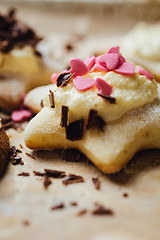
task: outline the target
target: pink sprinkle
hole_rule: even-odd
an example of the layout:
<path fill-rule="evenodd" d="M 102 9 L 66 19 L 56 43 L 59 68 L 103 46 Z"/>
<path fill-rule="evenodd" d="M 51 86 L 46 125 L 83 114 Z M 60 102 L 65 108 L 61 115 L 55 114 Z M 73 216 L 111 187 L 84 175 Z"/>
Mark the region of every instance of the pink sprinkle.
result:
<path fill-rule="evenodd" d="M 107 67 L 106 67 L 102 65 L 97 61 L 96 61 L 95 65 L 93 67 L 90 71 L 93 71 L 93 68 L 95 70 L 96 69 L 101 71 L 108 72 L 108 71 Z"/>
<path fill-rule="evenodd" d="M 56 84 L 56 81 L 59 75 L 58 73 L 54 73 L 53 75 L 52 73 L 51 80 L 53 84 Z"/>
<path fill-rule="evenodd" d="M 97 78 L 95 84 L 96 87 L 99 91 L 99 93 L 105 96 L 108 95 L 106 96 L 110 96 L 112 92 L 112 86 L 110 85 L 104 80 L 100 78 Z"/>
<path fill-rule="evenodd" d="M 112 70 L 118 67 L 119 65 L 119 54 L 115 53 L 108 53 L 110 54 L 106 54 L 106 67 L 110 70 Z"/>
<path fill-rule="evenodd" d="M 89 69 L 88 71 L 88 68 L 84 62 L 77 58 L 73 58 L 70 60 L 71 70 L 70 68 L 70 73 L 75 74 L 74 76 L 81 76 L 87 73 L 88 73 Z"/>
<path fill-rule="evenodd" d="M 96 62 L 97 62 L 103 66 L 106 67 L 106 55 L 108 54 L 102 54 L 104 55 L 100 55 L 96 58 Z"/>
<path fill-rule="evenodd" d="M 117 47 L 113 47 L 109 49 L 107 53 L 119 53 L 119 46 L 115 46 Z"/>
<path fill-rule="evenodd" d="M 87 59 L 83 62 L 85 63 L 89 70 L 94 66 L 96 59 L 96 57 L 92 56 L 91 56 L 87 57 Z"/>
<path fill-rule="evenodd" d="M 77 90 L 82 91 L 88 90 L 88 89 L 92 88 L 95 83 L 95 79 L 89 78 L 84 78 L 80 76 L 78 76 L 73 79 L 73 83 Z"/>
<path fill-rule="evenodd" d="M 147 71 L 144 69 L 140 67 L 137 67 L 138 72 L 143 75 L 150 80 L 153 80 L 154 79 L 153 75 L 152 75 Z"/>
<path fill-rule="evenodd" d="M 119 55 L 119 64 L 121 65 L 125 62 L 125 58 L 123 56 Z"/>
<path fill-rule="evenodd" d="M 131 76 L 134 75 L 135 71 L 135 68 L 133 64 L 128 62 L 124 62 L 123 64 L 119 66 L 120 67 L 114 70 L 115 72 L 120 74 L 125 75 Z"/>
<path fill-rule="evenodd" d="M 11 117 L 13 121 L 17 122 L 21 122 L 21 121 L 29 119 L 32 115 L 32 114 L 29 110 L 21 109 L 23 110 L 19 110 L 13 111 Z"/>

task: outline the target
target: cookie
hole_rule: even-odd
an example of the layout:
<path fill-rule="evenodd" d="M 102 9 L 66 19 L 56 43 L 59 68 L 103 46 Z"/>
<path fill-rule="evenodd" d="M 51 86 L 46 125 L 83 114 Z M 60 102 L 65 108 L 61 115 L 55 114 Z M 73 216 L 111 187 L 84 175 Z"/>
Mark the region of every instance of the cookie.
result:
<path fill-rule="evenodd" d="M 6 112 L 10 112 L 14 109 L 18 107 L 20 103 L 22 94 L 27 92 L 33 88 L 41 85 L 48 84 L 50 80 L 51 72 L 51 68 L 53 72 L 54 66 L 51 67 L 48 63 L 49 59 L 49 55 L 45 52 L 43 44 L 45 44 L 41 37 L 38 36 L 33 29 L 20 22 L 16 19 L 15 12 L 16 11 L 12 10 L 6 16 L 0 15 L 1 20 L 0 27 L 0 91 L 0 108 L 6 111 Z M 51 64 L 52 62 L 51 58 L 50 60 Z"/>
<path fill-rule="evenodd" d="M 158 146 L 159 132 L 158 122 L 160 117 L 157 83 L 149 73 L 141 68 L 126 61 L 119 52 L 119 48 L 115 47 L 110 49 L 107 53 L 96 58 L 90 57 L 84 62 L 75 58 L 70 61 L 71 68 L 69 72 L 64 72 L 58 76 L 55 84 L 49 86 L 50 89 L 45 98 L 43 109 L 31 120 L 26 129 L 24 136 L 26 146 L 32 149 L 47 149 L 51 150 L 59 148 L 75 148 L 79 150 L 89 158 L 99 169 L 105 173 L 113 173 L 120 170 L 132 157 L 139 150 Z M 35 89 L 34 93 L 40 93 L 41 89 Z M 30 98 L 34 95 L 35 100 L 35 95 L 30 94 Z M 33 103 L 32 97 L 31 102 Z"/>
<path fill-rule="evenodd" d="M 160 49 L 160 24 L 150 24 L 145 22 L 141 22 L 137 24 L 136 24 L 134 28 L 123 38 L 121 45 L 121 47 L 125 56 L 137 64 L 141 65 L 145 68 L 154 76 L 157 81 L 160 81 L 160 53 L 159 55 Z"/>
<path fill-rule="evenodd" d="M 1 121 L 0 124 L 0 157 L 1 155 L 0 162 L 0 176 L 1 178 L 4 173 L 7 167 L 9 161 L 10 147 L 9 143 L 9 139 L 7 135 L 1 125 Z"/>

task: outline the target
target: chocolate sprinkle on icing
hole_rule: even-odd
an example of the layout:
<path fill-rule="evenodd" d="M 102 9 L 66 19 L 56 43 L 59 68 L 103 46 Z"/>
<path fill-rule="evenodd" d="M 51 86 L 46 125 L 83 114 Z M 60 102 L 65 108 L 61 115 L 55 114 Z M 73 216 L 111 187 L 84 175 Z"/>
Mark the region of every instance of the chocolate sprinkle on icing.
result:
<path fill-rule="evenodd" d="M 63 104 L 61 112 L 61 121 L 60 126 L 63 127 L 67 127 L 68 112 L 68 106 L 64 106 Z"/>
<path fill-rule="evenodd" d="M 97 95 L 103 98 L 108 101 L 112 104 L 115 104 L 116 102 L 116 98 L 109 96 L 105 96 L 101 94 L 98 93 Z"/>
<path fill-rule="evenodd" d="M 56 206 L 51 207 L 52 212 L 54 210 L 61 209 L 62 209 L 66 206 L 62 203 L 59 203 L 55 205 Z"/>
<path fill-rule="evenodd" d="M 65 172 L 63 171 L 48 169 L 44 169 L 46 173 L 46 174 L 48 177 L 57 178 L 62 178 L 66 176 Z"/>
<path fill-rule="evenodd" d="M 74 75 L 74 74 L 69 73 L 71 72 L 65 72 L 67 73 L 63 73 L 58 76 L 57 81 L 57 87 L 63 87 L 67 85 Z"/>
<path fill-rule="evenodd" d="M 86 125 L 86 129 L 94 128 L 98 128 L 98 130 L 103 131 L 104 131 L 104 126 L 105 128 L 106 122 L 99 116 L 97 116 L 97 110 L 91 109 L 89 113 Z"/>
<path fill-rule="evenodd" d="M 83 119 L 78 120 L 71 123 L 69 123 L 69 124 L 66 128 L 66 138 L 69 140 L 74 141 L 81 140 L 83 138 L 83 134 L 84 126 Z"/>
<path fill-rule="evenodd" d="M 0 15 L 0 51 L 4 53 L 8 53 L 10 51 L 15 47 L 17 48 L 21 48 L 27 45 L 29 45 L 35 48 L 37 44 L 42 38 L 36 35 L 32 28 L 30 28 L 27 26 L 18 21 L 17 20 L 15 17 L 15 10 L 13 9 L 11 9 L 6 16 Z"/>
<path fill-rule="evenodd" d="M 92 214 L 95 215 L 108 215 L 112 216 L 114 213 L 111 209 L 103 207 L 102 205 L 98 204 L 96 204 L 96 209 L 92 211 Z"/>
<path fill-rule="evenodd" d="M 98 178 L 94 178 L 93 176 L 92 181 L 95 187 L 95 189 L 99 190 L 100 188 L 100 183 L 101 183 L 99 179 Z"/>
<path fill-rule="evenodd" d="M 64 178 L 63 183 L 65 185 L 76 183 L 79 183 L 84 182 L 84 178 L 83 177 L 78 175 L 71 174 L 69 175 L 68 175 Z"/>
<path fill-rule="evenodd" d="M 50 94 L 49 95 L 50 106 L 51 108 L 55 108 L 54 99 L 54 93 L 50 90 L 49 89 Z"/>

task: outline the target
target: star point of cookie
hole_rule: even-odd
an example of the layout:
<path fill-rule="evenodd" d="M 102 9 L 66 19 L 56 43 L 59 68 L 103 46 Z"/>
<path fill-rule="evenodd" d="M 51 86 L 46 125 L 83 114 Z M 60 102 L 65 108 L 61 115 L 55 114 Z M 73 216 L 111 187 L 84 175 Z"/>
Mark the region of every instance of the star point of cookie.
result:
<path fill-rule="evenodd" d="M 132 157 L 139 150 L 152 147 L 160 147 L 156 140 L 160 138 L 158 121 L 160 120 L 160 104 L 158 98 L 157 83 L 146 70 L 127 62 L 120 53 L 118 47 L 114 47 L 105 54 L 97 57 L 90 57 L 84 62 L 74 58 L 71 62 L 71 70 L 62 73 L 56 76 L 56 84 L 49 85 L 46 89 L 46 97 L 40 95 L 40 89 L 32 91 L 45 99 L 43 109 L 30 121 L 25 131 L 25 140 L 26 146 L 32 149 L 47 149 L 51 150 L 59 148 L 75 148 L 79 150 L 91 160 L 99 169 L 105 173 L 113 173 L 121 169 Z M 33 104 L 32 93 L 30 99 Z M 119 59 L 119 65 L 117 65 L 117 59 Z"/>

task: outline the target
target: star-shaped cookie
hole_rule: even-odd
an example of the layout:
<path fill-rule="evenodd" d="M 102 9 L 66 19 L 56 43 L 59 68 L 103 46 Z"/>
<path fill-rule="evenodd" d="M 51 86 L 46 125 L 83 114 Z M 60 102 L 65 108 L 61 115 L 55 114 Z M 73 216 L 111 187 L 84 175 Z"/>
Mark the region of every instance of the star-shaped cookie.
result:
<path fill-rule="evenodd" d="M 133 156 L 138 151 L 149 148 L 159 148 L 160 132 L 160 128 L 159 124 L 160 118 L 160 102 L 158 98 L 157 85 L 151 74 L 141 68 L 129 63 L 122 59 L 117 48 L 113 48 L 108 51 L 106 55 L 102 55 L 95 59 L 91 58 L 84 63 L 78 59 L 72 59 L 70 63 L 71 67 L 70 71 L 60 74 L 57 78 L 56 84 L 54 84 L 44 87 L 44 94 L 47 92 L 45 99 L 42 93 L 43 87 L 34 90 L 28 96 L 28 101 L 38 113 L 41 99 L 44 98 L 44 106 L 40 112 L 30 121 L 25 131 L 24 137 L 26 146 L 36 150 L 42 149 L 51 150 L 59 148 L 75 148 L 79 150 L 91 160 L 99 169 L 105 173 L 113 173 L 120 170 Z"/>

